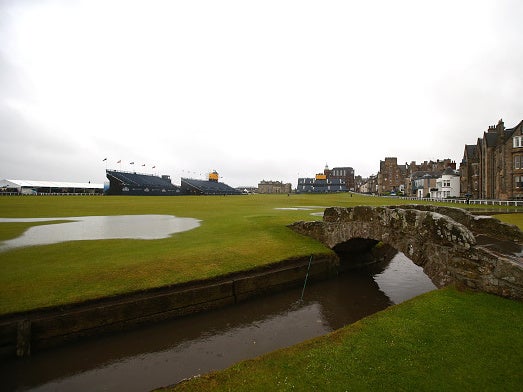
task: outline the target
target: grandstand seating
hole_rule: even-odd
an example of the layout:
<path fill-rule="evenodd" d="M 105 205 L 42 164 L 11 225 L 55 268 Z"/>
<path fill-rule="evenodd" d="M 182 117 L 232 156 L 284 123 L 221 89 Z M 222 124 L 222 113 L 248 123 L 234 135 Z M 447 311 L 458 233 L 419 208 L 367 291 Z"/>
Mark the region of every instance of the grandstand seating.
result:
<path fill-rule="evenodd" d="M 110 184 L 107 194 L 142 195 L 180 195 L 184 194 L 191 195 L 238 195 L 242 192 L 231 187 L 226 184 L 215 181 L 210 181 L 181 178 L 181 187 L 176 186 L 171 183 L 170 179 L 146 174 L 141 174 L 133 172 L 127 172 L 111 170 L 106 170 L 106 174 Z"/>
<path fill-rule="evenodd" d="M 174 186 L 169 180 L 156 176 L 144 174 L 140 174 L 128 172 L 124 172 L 114 171 L 107 170 L 107 175 L 112 177 L 123 184 L 130 185 L 144 186 L 161 187 L 172 187 Z"/>
<path fill-rule="evenodd" d="M 214 181 L 198 180 L 194 179 L 182 178 L 181 181 L 181 187 L 182 193 L 186 194 L 201 195 L 238 195 L 242 193 L 238 190 L 233 188 L 226 184 Z"/>
<path fill-rule="evenodd" d="M 180 194 L 180 190 L 178 186 L 173 185 L 169 179 L 147 174 L 141 174 L 133 172 L 127 172 L 110 170 L 106 170 L 106 175 L 110 183 L 110 187 L 107 193 L 110 194 L 148 195 L 169 195 Z"/>

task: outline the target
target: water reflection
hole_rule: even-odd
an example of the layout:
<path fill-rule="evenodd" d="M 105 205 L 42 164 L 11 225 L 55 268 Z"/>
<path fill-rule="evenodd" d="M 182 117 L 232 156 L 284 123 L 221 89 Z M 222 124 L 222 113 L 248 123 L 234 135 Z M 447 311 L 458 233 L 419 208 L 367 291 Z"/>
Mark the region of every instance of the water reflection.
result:
<path fill-rule="evenodd" d="M 241 360 L 253 357 L 327 333 L 381 310 L 404 299 L 412 297 L 435 288 L 422 270 L 400 253 L 388 263 L 373 266 L 372 271 L 367 269 L 353 270 L 332 280 L 308 284 L 306 288 L 303 301 L 298 301 L 301 295 L 301 287 L 221 309 L 110 336 L 87 340 L 64 347 L 38 353 L 30 358 L 6 363 L 0 372 L 4 387 L 8 390 L 32 390 L 36 391 L 73 390 L 77 391 L 110 390 L 144 391 L 175 383 L 185 378 L 223 368 Z M 420 279 L 425 283 L 409 284 Z"/>
<path fill-rule="evenodd" d="M 413 293 L 420 294 L 427 291 L 436 289 L 436 287 L 432 282 L 428 276 L 424 273 L 422 268 L 416 265 L 401 252 L 396 254 L 384 270 L 380 265 L 367 267 L 374 274 L 374 279 L 382 291 L 385 292 L 392 302 L 397 304 L 413 297 Z"/>
<path fill-rule="evenodd" d="M 158 239 L 167 238 L 174 233 L 190 230 L 199 226 L 200 221 L 193 218 L 184 218 L 168 215 L 121 215 L 117 216 L 91 216 L 56 218 L 0 218 L 0 223 L 25 222 L 48 222 L 50 224 L 34 226 L 25 231 L 20 237 L 5 241 L 0 243 L 0 251 L 26 246 L 43 245 L 68 241 L 83 240 L 124 239 Z M 54 223 L 65 220 L 68 222 L 62 223 Z"/>

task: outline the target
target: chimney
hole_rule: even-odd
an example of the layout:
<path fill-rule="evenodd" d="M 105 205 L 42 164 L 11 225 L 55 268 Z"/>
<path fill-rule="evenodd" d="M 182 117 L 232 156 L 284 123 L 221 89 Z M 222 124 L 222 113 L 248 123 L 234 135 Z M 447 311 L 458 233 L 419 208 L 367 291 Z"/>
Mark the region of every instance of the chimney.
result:
<path fill-rule="evenodd" d="M 502 119 L 500 119 L 496 127 L 497 132 L 501 142 L 504 142 L 505 136 L 505 130 L 504 123 Z"/>

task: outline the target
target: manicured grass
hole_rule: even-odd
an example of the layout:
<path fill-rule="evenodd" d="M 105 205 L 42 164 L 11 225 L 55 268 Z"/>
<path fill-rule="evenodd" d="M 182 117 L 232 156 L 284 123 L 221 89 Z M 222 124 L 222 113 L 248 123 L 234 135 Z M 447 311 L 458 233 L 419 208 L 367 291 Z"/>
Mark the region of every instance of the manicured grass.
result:
<path fill-rule="evenodd" d="M 172 389 L 178 391 L 308 391 L 312 390 L 335 391 L 520 391 L 523 384 L 521 368 L 523 361 L 523 303 L 481 293 L 461 292 L 452 287 L 428 293 L 359 321 L 327 335 L 247 361 L 236 364 L 228 369 L 185 382 Z"/>
<path fill-rule="evenodd" d="M 523 213 L 519 213 L 515 214 L 501 214 L 493 216 L 495 217 L 501 221 L 508 223 L 513 224 L 517 226 L 521 229 L 523 230 Z"/>
<path fill-rule="evenodd" d="M 159 214 L 193 217 L 202 220 L 201 226 L 191 231 L 177 234 L 163 240 L 119 240 L 79 241 L 16 249 L 0 253 L 0 314 L 74 302 L 169 284 L 205 278 L 245 269 L 295 256 L 329 252 L 326 248 L 312 240 L 296 235 L 285 225 L 299 219 L 314 219 L 308 212 L 275 210 L 277 206 L 290 206 L 292 197 L 283 196 L 270 198 L 248 197 L 167 197 L 163 198 L 129 197 L 8 197 L 0 199 L 0 217 L 64 217 L 88 215 Z M 0 223 L 0 239 L 11 239 L 35 223 Z"/>
<path fill-rule="evenodd" d="M 206 278 L 243 270 L 293 257 L 328 253 L 332 251 L 315 241 L 295 233 L 285 226 L 295 221 L 321 219 L 310 214 L 329 206 L 378 205 L 408 203 L 412 201 L 344 194 L 328 195 L 267 195 L 194 197 L 0 197 L 0 217 L 67 217 L 95 215 L 163 214 L 197 218 L 202 221 L 201 226 L 191 231 L 175 234 L 169 238 L 160 240 L 116 240 L 78 241 L 42 246 L 27 247 L 0 253 L 0 314 L 15 312 L 70 303 L 165 285 Z M 0 241 L 15 237 L 28 228 L 39 223 L 0 223 Z M 296 206 L 323 206 L 310 211 L 277 209 Z"/>

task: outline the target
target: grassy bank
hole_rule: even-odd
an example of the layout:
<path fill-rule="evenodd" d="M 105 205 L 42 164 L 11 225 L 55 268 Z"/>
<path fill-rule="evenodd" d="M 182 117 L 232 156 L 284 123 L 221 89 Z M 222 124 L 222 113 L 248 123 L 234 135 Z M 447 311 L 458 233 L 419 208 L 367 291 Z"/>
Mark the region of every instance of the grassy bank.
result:
<path fill-rule="evenodd" d="M 208 375 L 183 383 L 172 389 L 178 391 L 288 391 L 292 390 L 371 391 L 389 390 L 398 391 L 478 391 L 518 391 L 523 383 L 523 374 L 520 368 L 523 361 L 523 303 L 481 293 L 461 292 L 451 287 L 426 294 L 369 317 L 322 337 L 318 338 L 250 360 L 239 363 L 226 370 Z"/>
<path fill-rule="evenodd" d="M 328 195 L 255 195 L 231 197 L 0 197 L 0 217 L 57 217 L 62 218 L 92 215 L 164 214 L 200 219 L 201 226 L 193 230 L 176 234 L 162 240 L 116 240 L 78 241 L 16 249 L 0 253 L 0 314 L 70 303 L 165 285 L 206 278 L 243 270 L 293 257 L 331 252 L 327 248 L 317 242 L 294 233 L 285 226 L 295 221 L 322 219 L 310 213 L 322 211 L 324 207 L 336 205 L 340 206 L 398 204 L 401 200 L 343 194 Z M 42 223 L 0 223 L 0 241 L 17 237 L 28 228 Z M 313 206 L 308 210 L 284 209 L 300 206 Z"/>
<path fill-rule="evenodd" d="M 309 214 L 314 211 L 322 211 L 321 207 L 307 211 L 275 209 L 305 205 L 327 206 L 334 204 L 347 204 L 348 196 L 324 197 L 279 196 L 198 197 L 0 197 L 0 217 L 69 217 L 89 215 L 163 214 L 200 219 L 201 226 L 193 230 L 176 234 L 162 240 L 117 240 L 79 241 L 16 249 L 0 253 L 0 314 L 74 302 L 132 291 L 215 276 L 246 269 L 292 257 L 329 252 L 323 245 L 294 233 L 285 226 L 297 220 L 320 219 Z M 0 223 L 0 240 L 18 237 L 25 229 L 40 223 Z"/>

